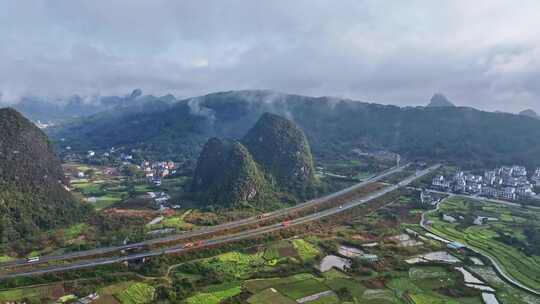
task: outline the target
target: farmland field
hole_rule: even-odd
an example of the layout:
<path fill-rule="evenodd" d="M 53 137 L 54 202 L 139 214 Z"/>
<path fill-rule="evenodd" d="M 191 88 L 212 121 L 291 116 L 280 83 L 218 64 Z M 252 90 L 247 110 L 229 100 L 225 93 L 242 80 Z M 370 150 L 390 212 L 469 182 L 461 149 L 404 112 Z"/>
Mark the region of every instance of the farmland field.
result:
<path fill-rule="evenodd" d="M 18 303 L 25 299 L 37 300 L 46 299 L 53 299 L 62 296 L 64 292 L 63 286 L 60 284 L 52 284 L 49 285 L 34 287 L 11 289 L 13 290 L 0 291 L 0 303 L 8 303 L 13 302 Z"/>
<path fill-rule="evenodd" d="M 118 300 L 123 304 L 141 304 L 150 303 L 153 301 L 155 294 L 155 288 L 147 284 L 141 283 L 135 283 L 130 286 L 126 289 L 115 295 Z"/>
<path fill-rule="evenodd" d="M 431 213 L 427 218 L 433 222 L 431 229 L 437 234 L 452 240 L 466 244 L 479 250 L 497 260 L 507 273 L 520 282 L 536 290 L 540 290 L 540 256 L 527 254 L 517 246 L 504 243 L 501 238 L 502 234 L 509 238 L 525 242 L 523 234 L 524 227 L 522 218 L 527 218 L 528 225 L 535 225 L 536 229 L 540 229 L 540 212 L 532 209 L 526 209 L 519 207 L 510 207 L 499 204 L 477 201 L 466 200 L 459 198 L 453 198 L 444 202 L 441 206 L 439 213 Z M 480 215 L 493 217 L 499 220 L 483 225 L 474 225 L 461 222 L 451 223 L 440 220 L 441 213 L 471 217 Z"/>
<path fill-rule="evenodd" d="M 239 284 L 232 282 L 234 283 L 227 283 L 215 286 L 211 286 L 189 298 L 186 301 L 187 304 L 219 304 L 223 300 L 235 296 L 241 292 L 241 287 Z"/>
<path fill-rule="evenodd" d="M 248 298 L 247 302 L 250 304 L 272 304 L 276 303 L 287 304 L 295 304 L 296 302 L 295 301 L 284 296 L 280 293 L 278 292 L 274 289 L 267 289 L 263 291 Z"/>
<path fill-rule="evenodd" d="M 329 290 L 329 288 L 317 280 L 315 279 L 309 279 L 307 280 L 300 281 L 293 283 L 276 286 L 276 288 L 279 292 L 288 297 L 293 299 L 297 299 Z"/>
<path fill-rule="evenodd" d="M 308 242 L 302 239 L 296 239 L 292 241 L 294 247 L 297 251 L 302 260 L 310 260 L 315 258 L 319 253 L 319 251 L 315 246 Z"/>
<path fill-rule="evenodd" d="M 216 273 L 230 279 L 244 279 L 249 277 L 254 273 L 267 267 L 270 267 L 267 261 L 263 259 L 263 253 L 248 254 L 235 251 L 233 251 L 211 258 L 198 261 L 193 263 L 208 273 Z"/>

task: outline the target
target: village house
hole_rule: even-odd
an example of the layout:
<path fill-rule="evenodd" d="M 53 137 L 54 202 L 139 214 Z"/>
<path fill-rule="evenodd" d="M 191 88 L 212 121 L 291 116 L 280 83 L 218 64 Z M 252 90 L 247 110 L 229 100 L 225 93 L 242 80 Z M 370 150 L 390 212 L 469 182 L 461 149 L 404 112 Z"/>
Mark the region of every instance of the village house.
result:
<path fill-rule="evenodd" d="M 443 190 L 447 190 L 450 189 L 451 185 L 451 183 L 450 181 L 445 179 L 444 176 L 440 175 L 438 175 L 432 180 L 432 184 L 433 186 Z"/>
<path fill-rule="evenodd" d="M 493 185 L 494 184 L 497 177 L 497 175 L 496 171 L 492 170 L 493 171 L 486 171 L 484 174 L 484 180 L 485 184 L 489 185 Z"/>
<path fill-rule="evenodd" d="M 525 167 L 521 166 L 513 166 L 512 169 L 512 175 L 515 177 L 527 177 L 527 171 Z"/>
<path fill-rule="evenodd" d="M 530 186 L 521 186 L 517 188 L 516 189 L 516 193 L 518 196 L 525 197 L 535 196 L 536 194 L 533 190 L 532 185 L 528 185 Z"/>
<path fill-rule="evenodd" d="M 537 168 L 532 178 L 532 181 L 538 186 L 540 186 L 540 168 Z"/>
<path fill-rule="evenodd" d="M 502 189 L 501 198 L 508 200 L 515 200 L 516 198 L 516 188 L 512 187 L 506 187 Z"/>

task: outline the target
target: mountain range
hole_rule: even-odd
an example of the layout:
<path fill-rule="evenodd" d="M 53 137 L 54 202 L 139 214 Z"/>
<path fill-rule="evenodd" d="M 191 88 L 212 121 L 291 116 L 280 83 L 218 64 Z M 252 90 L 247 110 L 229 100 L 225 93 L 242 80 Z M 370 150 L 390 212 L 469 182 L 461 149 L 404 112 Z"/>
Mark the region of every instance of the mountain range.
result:
<path fill-rule="evenodd" d="M 59 127 L 48 129 L 49 133 L 61 147 L 68 145 L 75 151 L 84 151 L 88 149 L 108 149 L 112 147 L 143 153 L 148 157 L 155 157 L 179 159 L 196 159 L 206 141 L 212 137 L 241 139 L 264 112 L 270 112 L 290 119 L 304 131 L 311 145 L 312 151 L 316 158 L 330 157 L 356 149 L 382 149 L 392 151 L 413 159 L 432 159 L 454 161 L 464 164 L 489 165 L 504 163 L 521 163 L 525 165 L 540 165 L 540 121 L 513 114 L 486 112 L 466 107 L 401 107 L 326 97 L 311 97 L 260 90 L 215 93 L 165 104 L 151 101 L 138 108 L 119 108 L 115 111 L 96 114 Z"/>
<path fill-rule="evenodd" d="M 102 112 L 109 111 L 113 111 L 118 108 L 122 108 L 126 110 L 129 108 L 137 108 L 149 102 L 168 104 L 176 102 L 176 98 L 171 95 L 167 95 L 158 97 L 151 95 L 144 95 L 141 89 L 134 89 L 131 93 L 124 96 L 97 96 L 84 98 L 78 95 L 74 95 L 70 97 L 61 99 L 54 99 L 32 96 L 23 97 L 20 101 L 9 106 L 22 113 L 29 119 L 35 122 L 40 122 L 48 124 L 56 124 Z"/>

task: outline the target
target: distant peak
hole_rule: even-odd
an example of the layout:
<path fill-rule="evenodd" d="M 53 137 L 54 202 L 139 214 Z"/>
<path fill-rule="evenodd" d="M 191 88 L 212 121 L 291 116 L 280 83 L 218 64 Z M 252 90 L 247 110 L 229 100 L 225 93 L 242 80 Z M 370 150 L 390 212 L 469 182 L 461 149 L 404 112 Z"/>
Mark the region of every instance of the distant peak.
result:
<path fill-rule="evenodd" d="M 455 107 L 455 105 L 444 95 L 440 93 L 435 93 L 437 94 L 434 94 L 430 101 L 430 102 L 428 105 L 428 107 Z"/>
<path fill-rule="evenodd" d="M 128 98 L 131 99 L 135 99 L 141 96 L 142 94 L 142 90 L 140 89 L 135 89 L 135 91 L 134 89 Z"/>
<path fill-rule="evenodd" d="M 530 117 L 533 118 L 540 119 L 540 116 L 534 110 L 530 109 L 526 109 L 526 110 L 520 112 L 519 115 L 524 116 Z"/>

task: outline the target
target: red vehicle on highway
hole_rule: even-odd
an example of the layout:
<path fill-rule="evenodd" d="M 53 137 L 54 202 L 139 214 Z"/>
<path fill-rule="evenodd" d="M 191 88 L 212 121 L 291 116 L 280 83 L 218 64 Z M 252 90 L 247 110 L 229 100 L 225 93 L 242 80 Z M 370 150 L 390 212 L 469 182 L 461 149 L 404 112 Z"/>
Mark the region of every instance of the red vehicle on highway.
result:
<path fill-rule="evenodd" d="M 290 220 L 286 220 L 282 222 L 282 225 L 285 229 L 286 227 L 287 229 L 288 225 L 289 227 L 292 221 Z"/>

